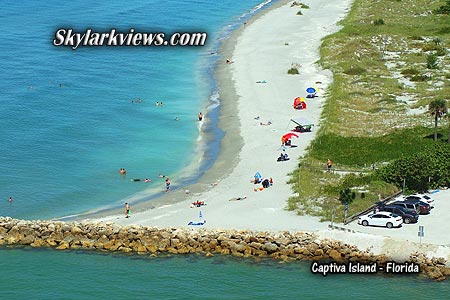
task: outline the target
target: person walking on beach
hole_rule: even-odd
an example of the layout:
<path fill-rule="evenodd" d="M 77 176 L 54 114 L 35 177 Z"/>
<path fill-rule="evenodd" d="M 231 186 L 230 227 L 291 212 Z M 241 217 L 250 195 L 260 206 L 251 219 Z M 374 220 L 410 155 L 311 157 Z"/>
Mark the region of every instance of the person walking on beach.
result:
<path fill-rule="evenodd" d="M 129 218 L 130 216 L 130 205 L 127 203 L 125 203 L 125 218 Z"/>
<path fill-rule="evenodd" d="M 168 177 L 165 181 L 166 189 L 166 193 L 170 192 L 170 185 L 171 183 L 169 178 Z"/>
<path fill-rule="evenodd" d="M 203 117 L 202 112 L 199 112 L 198 116 L 198 120 L 201 121 L 202 121 Z"/>

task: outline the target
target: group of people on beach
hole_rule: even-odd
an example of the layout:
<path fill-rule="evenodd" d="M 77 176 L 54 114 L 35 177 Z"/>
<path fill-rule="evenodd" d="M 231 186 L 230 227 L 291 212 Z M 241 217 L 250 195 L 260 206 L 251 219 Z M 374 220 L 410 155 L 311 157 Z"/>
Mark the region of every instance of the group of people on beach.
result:
<path fill-rule="evenodd" d="M 171 184 L 171 180 L 166 175 L 160 174 L 159 174 L 158 178 L 165 178 L 165 192 L 168 193 L 170 192 Z M 130 217 L 130 205 L 129 203 L 125 203 L 125 217 L 128 218 Z M 139 182 L 137 181 L 151 182 L 151 179 L 147 178 L 146 177 L 143 181 L 139 178 L 134 178 L 130 181 Z M 202 113 L 203 112 L 199 112 L 197 116 L 198 117 L 198 121 L 202 121 L 204 117 Z M 120 172 L 121 176 L 126 174 L 126 172 L 125 168 L 120 168 L 119 172 Z M 164 102 L 160 101 L 162 102 L 156 102 L 155 106 L 162 106 Z M 179 119 L 177 116 L 175 119 L 177 122 Z"/>
<path fill-rule="evenodd" d="M 159 177 L 162 178 L 166 178 L 165 181 L 166 193 L 170 192 L 170 187 L 171 183 L 170 178 L 169 178 L 164 175 L 160 174 Z M 129 202 L 125 203 L 125 218 L 129 218 L 131 214 L 131 207 L 129 203 L 127 203 Z M 151 179 L 146 178 L 142 181 L 147 182 L 151 182 Z M 132 181 L 141 181 L 141 179 L 132 179 Z M 12 197 L 10 197 L 10 202 L 12 202 Z"/>

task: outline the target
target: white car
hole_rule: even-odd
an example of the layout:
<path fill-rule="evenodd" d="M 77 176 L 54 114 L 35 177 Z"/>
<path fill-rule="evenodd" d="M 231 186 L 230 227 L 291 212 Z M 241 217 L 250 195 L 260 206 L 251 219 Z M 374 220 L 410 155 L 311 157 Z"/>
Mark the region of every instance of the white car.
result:
<path fill-rule="evenodd" d="M 405 197 L 405 199 L 417 199 L 424 202 L 429 204 L 431 208 L 434 208 L 435 204 L 435 200 L 430 196 L 426 194 L 421 194 L 417 193 Z"/>
<path fill-rule="evenodd" d="M 358 224 L 360 224 L 364 226 L 381 226 L 389 228 L 395 227 L 399 227 L 402 225 L 403 221 L 402 217 L 398 215 L 394 214 L 390 212 L 380 211 L 381 212 L 372 213 L 367 215 L 361 216 L 358 219 Z"/>

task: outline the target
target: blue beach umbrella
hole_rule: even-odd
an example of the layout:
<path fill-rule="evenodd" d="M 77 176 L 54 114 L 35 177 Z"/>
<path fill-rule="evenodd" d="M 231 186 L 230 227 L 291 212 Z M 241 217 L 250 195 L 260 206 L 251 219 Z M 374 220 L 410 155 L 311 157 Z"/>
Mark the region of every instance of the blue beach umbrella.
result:
<path fill-rule="evenodd" d="M 262 177 L 260 173 L 258 172 L 256 172 L 254 176 L 255 179 L 261 179 Z"/>
<path fill-rule="evenodd" d="M 316 92 L 316 89 L 312 87 L 308 87 L 306 90 L 307 93 L 312 94 Z"/>

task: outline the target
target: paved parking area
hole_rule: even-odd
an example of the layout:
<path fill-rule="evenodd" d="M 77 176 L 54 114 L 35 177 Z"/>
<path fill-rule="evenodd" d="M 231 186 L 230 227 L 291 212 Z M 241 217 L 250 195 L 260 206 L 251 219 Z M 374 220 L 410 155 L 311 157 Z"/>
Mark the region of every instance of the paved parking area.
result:
<path fill-rule="evenodd" d="M 418 223 L 412 224 L 404 224 L 399 228 L 394 228 L 390 229 L 383 227 L 364 226 L 357 224 L 356 220 L 346 225 L 339 224 L 342 227 L 359 232 L 368 233 L 388 237 L 405 239 L 409 241 L 418 242 L 420 241 L 418 234 L 419 229 L 419 225 L 424 226 L 424 236 L 421 240 L 423 243 L 429 243 L 450 246 L 450 190 L 441 190 L 436 193 L 429 195 L 435 199 L 435 208 L 432 209 L 430 215 L 420 215 Z"/>

